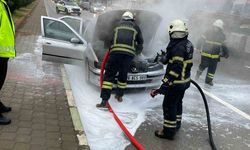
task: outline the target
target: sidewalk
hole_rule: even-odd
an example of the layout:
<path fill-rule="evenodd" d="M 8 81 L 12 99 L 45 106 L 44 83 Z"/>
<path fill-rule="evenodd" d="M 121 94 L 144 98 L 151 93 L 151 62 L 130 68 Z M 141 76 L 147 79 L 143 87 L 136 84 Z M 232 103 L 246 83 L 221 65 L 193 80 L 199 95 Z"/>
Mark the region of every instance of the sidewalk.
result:
<path fill-rule="evenodd" d="M 62 77 L 60 64 L 49 63 L 41 60 L 41 50 L 38 49 L 37 40 L 41 32 L 40 29 L 40 16 L 46 14 L 43 0 L 39 0 L 39 3 L 23 25 L 17 32 L 16 41 L 17 57 L 14 59 L 9 61 L 9 67 L 6 82 L 0 94 L 1 100 L 7 105 L 12 106 L 12 112 L 4 115 L 12 119 L 12 124 L 5 126 L 0 126 L 0 150 L 62 150 L 72 150 L 85 149 L 78 146 L 78 141 L 74 129 L 70 113 L 63 81 L 62 82 Z"/>

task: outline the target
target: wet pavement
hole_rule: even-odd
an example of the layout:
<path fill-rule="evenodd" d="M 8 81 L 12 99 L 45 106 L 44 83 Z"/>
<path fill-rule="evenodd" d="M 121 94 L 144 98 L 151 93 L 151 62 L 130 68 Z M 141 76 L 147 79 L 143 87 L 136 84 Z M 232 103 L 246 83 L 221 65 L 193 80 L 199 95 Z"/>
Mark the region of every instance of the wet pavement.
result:
<path fill-rule="evenodd" d="M 183 109 L 184 109 L 182 127 L 178 132 L 174 141 L 170 141 L 158 138 L 154 136 L 154 131 L 157 129 L 162 129 L 163 118 L 161 105 L 146 113 L 146 120 L 138 129 L 135 136 L 142 145 L 147 149 L 162 150 L 169 149 L 173 150 L 182 149 L 196 149 L 200 150 L 206 149 L 210 149 L 208 138 L 206 117 L 204 105 L 200 95 L 193 86 L 188 89 L 184 98 Z M 228 60 L 223 60 L 218 66 L 214 82 L 216 84 L 212 87 L 203 84 L 205 72 L 203 74 L 202 78 L 197 81 L 202 88 L 242 111 L 249 116 L 250 112 L 249 108 L 250 104 L 249 92 L 250 88 L 250 80 L 249 76 L 250 70 L 245 65 L 249 61 L 232 58 Z M 206 95 L 208 101 L 213 131 L 214 141 L 218 149 L 229 150 L 246 150 L 250 149 L 250 120 L 246 118 L 224 105 Z M 197 68 L 198 61 L 195 61 L 195 65 L 192 70 L 194 75 Z M 126 148 L 126 150 L 136 149 L 131 145 Z M 162 101 L 162 98 L 156 99 Z"/>
<path fill-rule="evenodd" d="M 16 45 L 17 57 L 9 61 L 9 68 L 6 81 L 2 90 L 0 93 L 1 100 L 7 105 L 12 106 L 12 111 L 9 113 L 4 115 L 12 119 L 12 124 L 5 126 L 0 126 L 0 150 L 58 150 L 62 149 L 73 150 L 79 149 L 77 140 L 68 106 L 66 93 L 62 79 L 61 68 L 59 64 L 48 63 L 41 60 L 41 47 L 37 41 L 40 34 L 40 15 L 46 15 L 45 9 L 43 1 L 38 0 L 39 3 L 21 28 L 16 32 Z"/>

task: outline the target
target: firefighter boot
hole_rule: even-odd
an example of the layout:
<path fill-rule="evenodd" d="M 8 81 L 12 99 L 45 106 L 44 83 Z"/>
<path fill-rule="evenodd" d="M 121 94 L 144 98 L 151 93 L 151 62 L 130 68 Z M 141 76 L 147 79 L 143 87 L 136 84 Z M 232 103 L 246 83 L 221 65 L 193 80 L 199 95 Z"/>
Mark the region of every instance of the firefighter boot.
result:
<path fill-rule="evenodd" d="M 9 112 L 11 111 L 11 107 L 9 107 L 5 106 L 1 101 L 0 104 L 0 113 L 4 113 Z"/>
<path fill-rule="evenodd" d="M 181 127 L 181 121 L 177 121 L 176 131 L 180 131 L 179 130 Z"/>
<path fill-rule="evenodd" d="M 123 100 L 122 96 L 116 95 L 115 96 L 115 100 L 116 98 L 118 102 L 122 102 Z"/>
<path fill-rule="evenodd" d="M 174 134 L 168 134 L 166 131 L 165 133 L 163 128 L 162 130 L 157 130 L 155 131 L 155 135 L 156 137 L 170 140 L 174 140 Z"/>
<path fill-rule="evenodd" d="M 108 109 L 108 105 L 107 101 L 103 100 L 102 101 L 102 102 L 98 104 L 96 104 L 96 107 L 99 109 L 103 110 L 107 110 Z"/>
<path fill-rule="evenodd" d="M 5 117 L 0 113 L 0 125 L 7 125 L 11 123 L 11 120 Z"/>
<path fill-rule="evenodd" d="M 213 84 L 214 86 L 213 81 L 206 81 L 205 83 L 211 86 L 213 86 Z"/>
<path fill-rule="evenodd" d="M 195 80 L 198 80 L 200 76 L 202 73 L 203 72 L 199 70 L 198 69 L 195 77 Z"/>

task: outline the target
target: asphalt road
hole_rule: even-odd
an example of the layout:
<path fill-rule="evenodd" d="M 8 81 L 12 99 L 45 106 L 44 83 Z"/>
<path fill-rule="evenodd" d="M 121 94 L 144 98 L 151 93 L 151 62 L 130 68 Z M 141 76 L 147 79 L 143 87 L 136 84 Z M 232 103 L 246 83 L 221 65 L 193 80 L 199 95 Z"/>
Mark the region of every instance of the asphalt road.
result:
<path fill-rule="evenodd" d="M 250 99 L 250 67 L 250 63 L 239 58 L 234 58 L 232 57 L 227 60 L 223 60 L 218 66 L 214 81 L 215 85 L 213 87 L 209 87 L 204 84 L 205 72 L 198 82 L 206 92 L 209 105 L 215 143 L 218 149 L 229 150 L 250 150 Z M 175 150 L 179 149 L 192 150 L 196 149 L 201 150 L 211 149 L 209 145 L 207 132 L 206 119 L 203 103 L 201 97 L 195 88 L 193 87 L 187 90 L 184 100 L 184 104 L 183 124 L 174 141 L 163 140 L 154 137 L 154 130 L 162 127 L 162 109 L 160 105 L 146 113 L 146 120 L 138 129 L 135 136 L 147 150 L 164 150 L 168 149 Z M 63 14 L 56 14 L 54 4 L 49 0 L 45 0 L 45 7 L 46 5 L 48 15 L 56 18 L 65 15 Z M 81 17 L 93 17 L 93 14 L 83 10 Z M 195 61 L 193 69 L 193 76 L 195 73 L 198 65 L 198 61 Z M 131 145 L 126 148 L 127 150 L 136 149 Z M 163 101 L 162 98 L 156 98 L 155 100 Z"/>

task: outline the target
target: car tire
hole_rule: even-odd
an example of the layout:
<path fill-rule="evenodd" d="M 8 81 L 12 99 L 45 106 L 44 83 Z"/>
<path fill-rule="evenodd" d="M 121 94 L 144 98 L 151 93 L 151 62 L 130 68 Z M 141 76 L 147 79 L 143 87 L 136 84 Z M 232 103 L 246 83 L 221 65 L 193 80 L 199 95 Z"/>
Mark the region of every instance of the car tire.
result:
<path fill-rule="evenodd" d="M 68 9 L 66 7 L 65 11 L 67 15 L 69 14 Z"/>
<path fill-rule="evenodd" d="M 59 10 L 56 6 L 56 12 L 58 15 L 59 11 Z"/>

